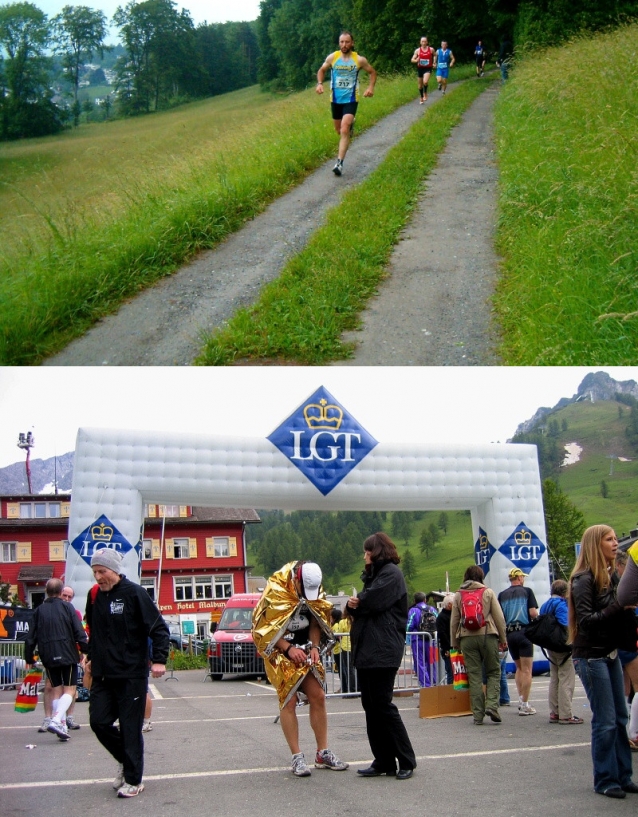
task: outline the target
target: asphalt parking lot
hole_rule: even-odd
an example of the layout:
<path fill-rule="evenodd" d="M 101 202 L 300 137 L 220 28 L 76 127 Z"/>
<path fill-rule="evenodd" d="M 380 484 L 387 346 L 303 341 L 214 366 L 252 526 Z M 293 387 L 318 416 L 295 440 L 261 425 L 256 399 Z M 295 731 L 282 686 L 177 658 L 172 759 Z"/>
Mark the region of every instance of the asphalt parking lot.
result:
<path fill-rule="evenodd" d="M 180 814 L 253 817 L 257 814 L 333 813 L 349 817 L 414 814 L 415 809 L 429 815 L 473 814 L 494 817 L 635 814 L 638 796 L 628 795 L 624 801 L 614 801 L 592 793 L 589 711 L 582 687 L 577 686 L 573 711 L 586 719 L 579 727 L 548 723 L 547 677 L 534 678 L 531 700 L 537 711 L 536 716 L 519 717 L 516 706 L 501 709 L 504 723 L 474 726 L 471 717 L 419 719 L 419 696 L 396 698 L 419 760 L 413 779 L 404 781 L 383 777 L 362 780 L 355 772 L 371 761 L 359 699 L 330 698 L 328 702 L 330 747 L 352 767 L 343 773 L 314 769 L 311 778 L 294 778 L 288 769 L 289 755 L 280 727 L 275 720 L 279 708 L 272 688 L 253 679 L 203 681 L 204 670 L 176 672 L 172 680 L 153 680 L 153 731 L 145 736 L 145 792 L 133 800 L 118 800 L 111 786 L 116 765 L 88 728 L 88 704 L 76 703 L 76 718 L 83 726 L 64 744 L 52 734 L 36 732 L 44 716 L 41 703 L 33 714 L 19 714 L 14 711 L 15 690 L 0 691 L 0 737 L 1 743 L 0 812 L 3 817 L 31 817 L 42 812 L 75 816 L 97 813 L 105 817 L 140 808 L 157 817 Z M 308 759 L 315 753 L 307 706 L 299 711 L 302 747 Z"/>

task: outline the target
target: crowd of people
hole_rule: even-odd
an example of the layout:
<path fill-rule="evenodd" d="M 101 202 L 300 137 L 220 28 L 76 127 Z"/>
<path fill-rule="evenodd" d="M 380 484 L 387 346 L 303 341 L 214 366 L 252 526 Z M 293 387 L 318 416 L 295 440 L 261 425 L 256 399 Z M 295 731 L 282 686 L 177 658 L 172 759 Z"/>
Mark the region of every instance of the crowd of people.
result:
<path fill-rule="evenodd" d="M 553 621 L 563 640 L 545 653 L 550 665 L 549 723 L 575 726 L 584 723 L 572 710 L 576 674 L 580 678 L 592 712 L 591 733 L 594 791 L 616 800 L 638 791 L 632 779 L 631 752 L 638 750 L 638 704 L 629 702 L 638 682 L 637 609 L 638 603 L 638 542 L 627 554 L 619 552 L 614 530 L 604 524 L 585 530 L 576 564 L 568 581 L 554 580 L 550 597 L 540 608 L 521 568 L 509 570 L 510 586 L 498 594 L 485 584 L 483 568 L 470 564 L 457 592 L 445 595 L 438 611 L 423 593 L 416 593 L 411 608 L 396 546 L 383 531 L 368 537 L 363 544 L 362 589 L 349 597 L 342 611 L 327 602 L 319 564 L 302 560 L 288 563 L 271 576 L 253 615 L 252 635 L 279 701 L 281 727 L 291 755 L 291 772 L 298 777 L 308 777 L 312 771 L 301 746 L 296 707 L 307 702 L 315 739 L 314 768 L 340 771 L 349 769 L 329 745 L 325 684 L 325 657 L 332 652 L 344 693 L 359 692 L 373 761 L 356 774 L 364 778 L 386 775 L 403 781 L 412 777 L 418 761 L 393 696 L 395 679 L 404 658 L 407 637 L 420 686 L 436 684 L 434 654 L 440 649 L 447 684 L 453 682 L 452 650 L 462 653 L 474 725 L 503 722 L 498 708 L 510 705 L 503 668 L 508 651 L 514 661 L 519 716 L 537 714 L 529 702 L 534 645 L 527 636 L 529 624 L 542 618 Z M 47 582 L 45 602 L 37 609 L 24 649 L 28 667 L 38 654 L 46 670 L 45 720 L 40 728 L 68 741 L 70 729 L 79 728 L 71 715 L 80 670 L 91 676 L 90 728 L 118 765 L 114 786 L 119 797 L 134 797 L 143 791 L 144 730 L 148 677 L 163 676 L 169 647 L 169 627 L 144 589 L 122 575 L 120 554 L 106 547 L 95 552 L 90 562 L 96 581 L 87 598 L 84 628 L 72 601 L 74 591 L 55 578 Z M 416 633 L 429 636 L 412 642 Z"/>

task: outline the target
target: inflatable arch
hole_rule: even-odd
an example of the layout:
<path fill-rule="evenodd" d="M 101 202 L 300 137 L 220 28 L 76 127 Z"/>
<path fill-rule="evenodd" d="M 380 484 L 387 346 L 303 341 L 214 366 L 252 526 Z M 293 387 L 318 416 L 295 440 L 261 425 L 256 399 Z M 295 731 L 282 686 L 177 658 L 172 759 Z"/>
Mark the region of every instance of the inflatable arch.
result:
<path fill-rule="evenodd" d="M 173 503 L 219 507 L 246 507 L 295 510 L 470 510 L 477 562 L 485 569 L 486 583 L 497 592 L 509 586 L 508 572 L 514 565 L 522 568 L 540 603 L 549 596 L 549 567 L 537 451 L 534 446 L 514 444 L 394 444 L 375 440 L 324 388 L 320 388 L 266 439 L 83 428 L 77 432 L 66 573 L 81 604 L 93 581 L 89 562 L 95 547 L 116 547 L 123 555 L 123 570 L 130 579 L 139 581 L 144 503 Z"/>

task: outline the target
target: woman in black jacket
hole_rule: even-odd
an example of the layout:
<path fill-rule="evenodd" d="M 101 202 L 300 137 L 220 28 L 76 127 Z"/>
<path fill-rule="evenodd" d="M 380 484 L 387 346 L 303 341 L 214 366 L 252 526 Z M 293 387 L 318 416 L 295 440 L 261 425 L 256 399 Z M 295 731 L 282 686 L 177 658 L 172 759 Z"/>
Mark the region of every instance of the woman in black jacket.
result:
<path fill-rule="evenodd" d="M 621 666 L 616 647 L 620 646 L 619 637 L 623 630 L 624 612 L 616 597 L 616 590 L 619 579 L 613 567 L 618 543 L 613 529 L 605 525 L 595 525 L 584 531 L 579 557 L 570 578 L 569 609 L 569 632 L 575 669 L 584 686 L 592 713 L 592 755 L 594 771 L 594 788 L 597 793 L 617 799 L 625 798 L 626 792 L 638 793 L 638 785 L 632 782 L 632 762 L 627 730 L 628 715 Z"/>
<path fill-rule="evenodd" d="M 357 672 L 362 705 L 366 716 L 367 733 L 374 760 L 370 767 L 357 772 L 364 777 L 375 777 L 383 774 L 396 775 L 397 779 L 408 779 L 416 766 L 416 758 L 406 730 L 393 698 L 394 680 L 403 658 L 408 613 L 407 592 L 404 576 L 398 565 L 400 561 L 395 545 L 386 534 L 379 532 L 367 538 L 364 543 L 365 570 L 362 575 L 363 591 L 349 599 L 346 610 L 353 620 L 351 632 L 353 661 Z"/>

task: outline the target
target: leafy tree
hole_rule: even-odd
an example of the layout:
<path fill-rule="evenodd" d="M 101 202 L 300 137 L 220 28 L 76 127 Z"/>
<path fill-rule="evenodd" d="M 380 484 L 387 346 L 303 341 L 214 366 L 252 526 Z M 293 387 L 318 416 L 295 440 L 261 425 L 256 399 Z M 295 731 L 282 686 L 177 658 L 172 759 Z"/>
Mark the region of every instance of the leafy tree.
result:
<path fill-rule="evenodd" d="M 107 18 L 102 11 L 97 11 L 85 6 L 67 6 L 52 20 L 53 32 L 53 38 L 56 44 L 56 52 L 62 56 L 63 68 L 73 87 L 74 102 L 77 102 L 81 67 L 85 61 L 90 61 L 95 53 L 99 53 L 102 57 L 104 50 L 104 40 L 108 32 Z M 76 127 L 79 123 L 79 115 L 73 120 Z"/>
<path fill-rule="evenodd" d="M 407 546 L 409 543 L 412 527 L 412 520 L 410 512 L 394 512 L 392 518 L 392 536 L 398 539 L 402 539 Z"/>
<path fill-rule="evenodd" d="M 420 550 L 428 559 L 430 551 L 436 546 L 436 544 L 440 541 L 441 537 L 440 529 L 432 522 L 428 527 L 423 529 L 420 538 Z"/>
<path fill-rule="evenodd" d="M 2 72 L 3 92 L 0 98 L 0 139 L 11 139 L 44 135 L 59 131 L 62 127 L 60 112 L 53 103 L 48 81 L 50 61 L 45 52 L 50 40 L 50 29 L 47 16 L 33 4 L 27 1 L 0 6 L 0 44 L 6 52 Z"/>
<path fill-rule="evenodd" d="M 447 513 L 443 511 L 439 515 L 437 524 L 440 529 L 446 534 L 448 529 L 449 519 Z"/>
<path fill-rule="evenodd" d="M 609 494 L 609 489 L 607 484 L 605 480 L 602 480 L 600 486 L 600 491 L 601 495 L 604 499 L 608 498 Z"/>
<path fill-rule="evenodd" d="M 579 542 L 587 525 L 584 516 L 578 509 L 562 492 L 554 480 L 550 479 L 545 479 L 542 484 L 543 498 L 549 555 L 554 574 L 568 576 L 575 562 L 575 543 Z"/>

